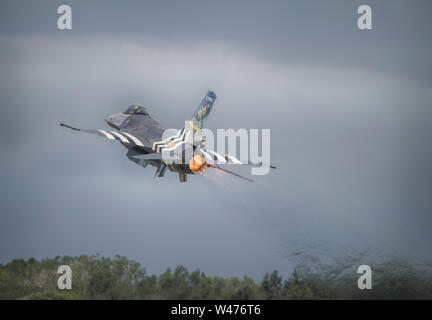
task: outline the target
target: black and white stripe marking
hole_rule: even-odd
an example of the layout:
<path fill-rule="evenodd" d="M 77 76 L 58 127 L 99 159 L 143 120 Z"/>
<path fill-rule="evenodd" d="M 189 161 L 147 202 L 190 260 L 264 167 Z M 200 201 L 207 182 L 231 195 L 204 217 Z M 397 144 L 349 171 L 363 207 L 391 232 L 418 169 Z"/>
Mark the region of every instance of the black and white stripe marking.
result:
<path fill-rule="evenodd" d="M 165 149 L 166 150 L 171 150 L 177 147 L 181 144 L 184 144 L 187 136 L 187 132 L 184 127 L 183 129 L 179 130 L 177 134 L 173 136 L 167 138 L 161 141 L 155 142 L 154 141 L 152 149 L 156 152 L 160 152 Z M 174 144 L 170 147 L 169 146 L 170 144 Z"/>
<path fill-rule="evenodd" d="M 124 143 L 130 144 L 134 146 L 137 146 L 144 147 L 144 144 L 136 137 L 129 133 L 125 132 L 108 131 L 102 130 L 97 130 L 101 133 L 107 138 L 112 140 L 116 140 L 120 141 Z"/>
<path fill-rule="evenodd" d="M 201 150 L 202 153 L 205 158 L 210 161 L 213 162 L 225 163 L 242 164 L 241 161 L 234 157 L 230 155 L 222 155 L 211 150 Z"/>

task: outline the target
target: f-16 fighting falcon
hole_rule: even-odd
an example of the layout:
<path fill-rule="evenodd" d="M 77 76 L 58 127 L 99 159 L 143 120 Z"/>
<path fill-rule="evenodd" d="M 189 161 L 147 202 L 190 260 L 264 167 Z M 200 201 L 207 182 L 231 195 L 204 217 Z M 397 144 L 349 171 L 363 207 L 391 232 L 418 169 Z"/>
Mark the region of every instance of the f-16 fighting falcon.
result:
<path fill-rule="evenodd" d="M 180 182 L 187 182 L 187 174 L 202 174 L 208 167 L 224 171 L 246 180 L 252 180 L 220 167 L 217 163 L 234 164 L 242 164 L 238 159 L 230 155 L 222 155 L 210 150 L 205 150 L 205 139 L 202 139 L 201 133 L 204 123 L 212 109 L 217 95 L 212 91 L 208 91 L 196 110 L 191 121 L 187 121 L 185 127 L 173 135 L 163 139 L 164 128 L 158 122 L 152 118 L 145 107 L 137 104 L 131 105 L 122 113 L 113 114 L 105 120 L 114 130 L 100 130 L 80 129 L 61 123 L 60 125 L 75 131 L 91 133 L 112 140 L 116 140 L 128 149 L 127 156 L 130 160 L 144 167 L 151 165 L 157 167 L 155 177 L 163 177 L 168 169 L 179 174 Z"/>

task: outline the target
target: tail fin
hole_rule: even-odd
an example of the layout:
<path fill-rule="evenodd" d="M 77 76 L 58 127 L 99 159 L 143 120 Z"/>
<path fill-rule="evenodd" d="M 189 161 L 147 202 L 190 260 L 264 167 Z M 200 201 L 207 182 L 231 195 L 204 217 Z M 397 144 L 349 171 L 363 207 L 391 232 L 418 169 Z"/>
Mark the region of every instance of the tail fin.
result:
<path fill-rule="evenodd" d="M 172 148 L 178 143 L 184 144 L 186 142 L 191 142 L 194 146 L 201 145 L 203 141 L 202 142 L 201 130 L 204 126 L 205 121 L 210 113 L 217 95 L 211 90 L 209 90 L 195 111 L 192 120 L 185 121 L 185 129 L 179 130 L 177 135 L 172 136 L 162 141 L 157 142 L 153 143 L 153 148 L 156 152 L 160 152 L 161 148 L 168 146 L 170 148 Z"/>
<path fill-rule="evenodd" d="M 193 115 L 193 125 L 199 129 L 202 129 L 207 118 L 210 113 L 217 95 L 212 91 L 210 90 L 203 99 L 202 101 L 195 111 Z"/>

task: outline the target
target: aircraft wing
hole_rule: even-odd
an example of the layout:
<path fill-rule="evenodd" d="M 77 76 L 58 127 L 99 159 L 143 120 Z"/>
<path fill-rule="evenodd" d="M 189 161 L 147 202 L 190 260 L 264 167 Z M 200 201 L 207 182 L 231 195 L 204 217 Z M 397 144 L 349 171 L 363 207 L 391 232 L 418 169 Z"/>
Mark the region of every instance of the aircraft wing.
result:
<path fill-rule="evenodd" d="M 141 139 L 130 133 L 122 131 L 106 130 L 83 129 L 76 128 L 63 123 L 59 125 L 68 128 L 75 131 L 80 131 L 98 135 L 99 136 L 106 138 L 110 140 L 116 140 L 122 142 L 122 143 L 131 145 L 133 147 L 144 148 L 146 147 L 144 143 Z"/>

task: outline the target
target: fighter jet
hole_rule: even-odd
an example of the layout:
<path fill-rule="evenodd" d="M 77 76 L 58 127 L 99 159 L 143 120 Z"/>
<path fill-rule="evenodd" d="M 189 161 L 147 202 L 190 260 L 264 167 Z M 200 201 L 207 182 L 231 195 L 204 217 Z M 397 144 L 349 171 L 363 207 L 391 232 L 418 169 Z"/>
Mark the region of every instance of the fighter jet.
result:
<path fill-rule="evenodd" d="M 180 182 L 187 182 L 187 175 L 194 174 L 202 174 L 208 167 L 220 170 L 252 182 L 253 180 L 221 167 L 217 164 L 243 164 L 240 160 L 230 155 L 222 155 L 211 150 L 205 149 L 205 140 L 201 136 L 202 129 L 206 120 L 212 109 L 217 95 L 211 89 L 205 96 L 195 111 L 192 120 L 185 122 L 185 127 L 179 130 L 174 134 L 163 138 L 164 129 L 158 122 L 151 117 L 148 111 L 144 106 L 137 104 L 130 105 L 124 112 L 111 115 L 105 120 L 109 126 L 116 130 L 103 130 L 81 129 L 62 123 L 60 125 L 78 132 L 84 132 L 94 134 L 112 140 L 119 141 L 127 150 L 127 156 L 130 160 L 143 167 L 150 165 L 157 167 L 155 177 L 163 177 L 167 170 L 178 173 Z"/>

